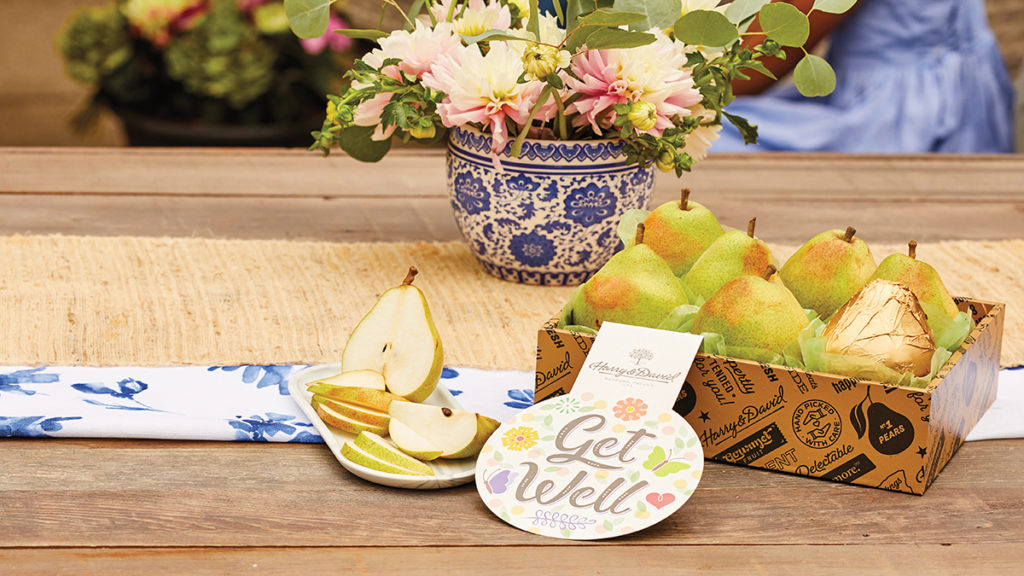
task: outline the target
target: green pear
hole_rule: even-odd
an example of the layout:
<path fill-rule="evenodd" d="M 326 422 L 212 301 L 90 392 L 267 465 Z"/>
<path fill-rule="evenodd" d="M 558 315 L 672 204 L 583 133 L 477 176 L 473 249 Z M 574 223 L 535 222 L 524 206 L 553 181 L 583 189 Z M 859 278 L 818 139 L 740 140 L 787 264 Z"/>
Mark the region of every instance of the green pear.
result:
<path fill-rule="evenodd" d="M 635 244 L 616 254 L 590 279 L 582 287 L 571 315 L 572 323 L 597 328 L 605 321 L 642 326 L 655 327 L 675 308 L 688 302 L 682 283 L 673 273 L 669 265 L 644 242 L 645 226 L 641 222 L 637 229 Z"/>
<path fill-rule="evenodd" d="M 745 348 L 749 358 L 761 362 L 771 361 L 774 354 L 782 354 L 786 346 L 796 339 L 809 322 L 800 304 L 790 291 L 779 283 L 769 281 L 761 277 L 746 275 L 729 280 L 704 303 L 695 317 L 690 332 L 696 334 L 711 332 L 721 334 L 728 346 Z M 776 270 L 770 264 L 764 276 L 769 278 Z"/>
<path fill-rule="evenodd" d="M 768 247 L 763 241 L 754 237 L 756 218 L 749 221 L 747 232 L 737 231 L 728 232 L 717 238 L 697 260 L 683 279 L 690 296 L 707 299 L 729 281 L 740 276 L 749 275 L 764 277 L 769 266 L 774 266 L 774 260 Z"/>
<path fill-rule="evenodd" d="M 689 270 L 697 259 L 724 231 L 712 212 L 699 203 L 689 201 L 690 189 L 683 188 L 680 202 L 668 202 L 655 209 L 644 219 L 645 231 L 644 242 L 667 262 L 675 275 L 682 276 Z"/>
<path fill-rule="evenodd" d="M 854 237 L 856 230 L 849 226 L 846 231 L 830 230 L 816 235 L 796 251 L 781 268 L 779 276 L 804 308 L 815 310 L 823 320 L 827 319 L 864 287 L 876 268 L 876 263 L 867 244 L 863 240 Z"/>
<path fill-rule="evenodd" d="M 878 279 L 887 280 L 905 285 L 913 292 L 927 316 L 929 323 L 936 334 L 940 333 L 960 311 L 935 269 L 926 263 L 916 259 L 917 241 L 909 241 L 908 255 L 892 254 L 883 259 L 869 281 Z"/>
<path fill-rule="evenodd" d="M 350 441 L 343 444 L 340 451 L 343 456 L 350 461 L 365 467 L 382 472 L 393 474 L 420 476 L 430 476 L 434 475 L 432 470 L 425 464 L 419 463 L 430 470 L 424 470 L 421 468 L 412 469 L 382 458 L 369 452 L 363 448 Z"/>
<path fill-rule="evenodd" d="M 445 459 L 456 459 L 476 456 L 494 431 L 500 426 L 500 421 L 472 412 L 445 407 L 407 402 L 393 402 L 389 409 L 392 422 L 398 421 L 421 438 L 423 442 L 417 439 L 415 448 L 425 451 L 440 451 L 439 457 Z M 408 435 L 399 435 L 401 443 L 396 443 L 401 449 L 404 445 L 409 446 Z"/>
<path fill-rule="evenodd" d="M 412 282 L 419 271 L 411 266 L 403 283 L 384 292 L 350 335 L 342 356 L 342 373 L 358 370 L 372 370 L 383 374 L 387 391 L 418 403 L 430 396 L 439 381 L 443 365 L 443 347 L 424 295 Z"/>

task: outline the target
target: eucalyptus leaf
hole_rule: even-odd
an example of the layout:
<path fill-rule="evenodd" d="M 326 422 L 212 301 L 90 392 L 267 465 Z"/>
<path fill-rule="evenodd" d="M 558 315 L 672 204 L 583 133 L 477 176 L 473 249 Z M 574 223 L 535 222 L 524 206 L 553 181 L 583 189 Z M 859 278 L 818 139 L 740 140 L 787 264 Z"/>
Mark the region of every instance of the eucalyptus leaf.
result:
<path fill-rule="evenodd" d="M 388 33 L 379 30 L 371 29 L 338 29 L 333 32 L 355 39 L 364 39 L 374 41 L 384 37 L 388 36 Z"/>
<path fill-rule="evenodd" d="M 765 35 L 783 46 L 799 47 L 805 44 L 809 36 L 809 21 L 806 15 L 792 5 L 783 3 L 772 3 L 763 7 L 759 13 L 758 20 Z"/>
<path fill-rule="evenodd" d="M 579 18 L 578 25 L 583 26 L 607 26 L 616 27 L 633 24 L 645 21 L 648 17 L 642 13 L 631 11 L 624 11 L 617 9 L 598 9 Z M 641 4 L 645 0 L 638 0 Z"/>
<path fill-rule="evenodd" d="M 725 15 L 714 11 L 704 10 L 698 10 L 689 12 L 677 20 L 674 25 L 674 32 L 677 39 L 687 44 L 712 47 L 719 47 L 724 46 L 738 39 L 738 32 L 736 26 L 727 19 Z"/>
<path fill-rule="evenodd" d="M 624 49 L 647 45 L 655 41 L 655 37 L 653 34 L 629 31 L 616 28 L 599 28 L 589 35 L 587 39 L 586 44 L 589 49 Z"/>
<path fill-rule="evenodd" d="M 793 81 L 799 92 L 806 97 L 818 97 L 830 95 L 835 88 L 836 80 L 835 73 L 831 66 L 823 58 L 809 53 L 797 64 L 793 72 Z"/>
<path fill-rule="evenodd" d="M 738 25 L 757 13 L 764 5 L 769 3 L 772 0 L 735 0 L 728 5 L 725 11 L 725 16 L 733 23 Z"/>
<path fill-rule="evenodd" d="M 640 14 L 641 19 L 633 22 L 625 22 L 621 24 L 628 24 L 631 30 L 640 31 L 645 31 L 655 28 L 663 29 L 672 27 L 680 15 L 682 8 L 681 0 L 615 0 L 614 5 L 615 10 L 620 10 L 624 12 Z"/>
<path fill-rule="evenodd" d="M 855 4 L 857 0 L 815 0 L 814 4 L 812 9 L 827 13 L 838 14 L 844 13 L 851 9 Z"/>
<path fill-rule="evenodd" d="M 602 27 L 597 26 L 588 26 L 578 28 L 566 41 L 565 45 L 566 49 L 575 54 L 586 42 L 590 35 Z"/>
<path fill-rule="evenodd" d="M 284 0 L 285 13 L 292 31 L 299 37 L 305 39 L 317 38 L 326 33 L 329 24 L 330 12 L 330 5 L 335 0 Z"/>
<path fill-rule="evenodd" d="M 499 40 L 510 41 L 524 41 L 524 39 L 520 37 L 512 35 L 502 30 L 492 29 L 477 35 L 471 36 L 462 35 L 463 40 L 465 41 L 467 45 L 471 45 L 483 41 Z"/>
<path fill-rule="evenodd" d="M 390 149 L 391 145 L 390 139 L 383 141 L 375 141 L 370 139 L 376 127 L 368 126 L 351 126 L 341 131 L 338 137 L 339 147 L 354 159 L 364 162 L 376 162 L 383 158 Z"/>

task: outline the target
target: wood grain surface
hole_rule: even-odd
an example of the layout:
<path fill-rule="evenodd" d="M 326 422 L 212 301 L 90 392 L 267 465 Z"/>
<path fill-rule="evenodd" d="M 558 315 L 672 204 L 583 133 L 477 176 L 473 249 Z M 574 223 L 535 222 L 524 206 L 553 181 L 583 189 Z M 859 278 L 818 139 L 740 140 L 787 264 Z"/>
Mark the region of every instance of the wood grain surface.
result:
<path fill-rule="evenodd" d="M 918 497 L 710 462 L 695 496 L 665 523 L 620 539 L 587 544 L 540 538 L 511 528 L 486 511 L 472 486 L 429 493 L 385 489 L 347 475 L 323 446 L 196 442 L 0 439 L 0 574 L 309 574 L 632 574 L 1018 574 L 1024 555 L 1024 439 L 966 443 L 924 496 Z M 0 234 L 36 233 L 354 240 L 456 240 L 444 188 L 442 154 L 402 152 L 371 169 L 340 157 L 324 160 L 303 152 L 257 151 L 0 149 Z M 1024 209 L 1024 157 L 969 157 L 720 156 L 713 158 L 685 179 L 659 178 L 656 202 L 672 198 L 683 183 L 732 226 L 758 215 L 760 236 L 795 245 L 821 230 L 855 222 L 862 236 L 878 241 L 1021 238 Z"/>
<path fill-rule="evenodd" d="M 371 167 L 338 154 L 326 159 L 306 151 L 165 149 L 0 149 L 0 234 L 14 233 L 316 239 L 334 241 L 459 240 L 445 188 L 443 150 L 401 150 Z M 654 205 L 676 198 L 682 185 L 693 189 L 693 199 L 709 206 L 726 226 L 743 227 L 751 217 L 758 217 L 758 236 L 771 241 L 800 244 L 822 230 L 854 225 L 868 242 L 932 241 L 942 239 L 999 239 L 1019 237 L 1024 208 L 1024 156 L 863 156 L 771 154 L 723 155 L 712 156 L 681 179 L 658 173 Z"/>

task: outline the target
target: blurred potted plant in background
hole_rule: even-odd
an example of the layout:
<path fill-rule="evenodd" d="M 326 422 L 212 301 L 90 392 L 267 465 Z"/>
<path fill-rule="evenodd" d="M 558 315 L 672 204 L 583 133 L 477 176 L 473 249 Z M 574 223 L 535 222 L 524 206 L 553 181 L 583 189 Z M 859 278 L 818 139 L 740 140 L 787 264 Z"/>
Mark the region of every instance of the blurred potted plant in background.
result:
<path fill-rule="evenodd" d="M 291 34 L 281 0 L 118 0 L 106 6 L 81 9 L 71 16 L 57 40 L 69 77 L 95 87 L 89 103 L 72 121 L 77 131 L 87 130 L 105 106 L 122 118 L 131 145 L 291 146 L 308 144 L 309 131 L 321 125 L 326 94 L 341 88 L 340 75 L 359 53 L 354 40 L 332 32 L 348 26 L 336 11 L 331 11 L 329 29 L 322 37 L 300 40 Z"/>

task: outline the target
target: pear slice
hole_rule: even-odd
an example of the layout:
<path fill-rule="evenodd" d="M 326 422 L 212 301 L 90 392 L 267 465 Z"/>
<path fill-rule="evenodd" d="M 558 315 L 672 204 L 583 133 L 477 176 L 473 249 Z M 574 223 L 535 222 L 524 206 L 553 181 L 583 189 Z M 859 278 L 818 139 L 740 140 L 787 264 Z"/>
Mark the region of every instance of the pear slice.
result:
<path fill-rule="evenodd" d="M 348 410 L 355 407 L 323 399 L 322 397 L 314 396 L 311 403 L 315 411 L 326 424 L 341 431 L 356 434 L 366 431 L 382 434 L 386 433 L 388 425 L 388 419 L 377 416 L 389 417 L 384 413 L 371 414 L 373 421 L 363 421 L 357 418 L 358 413 Z"/>
<path fill-rule="evenodd" d="M 407 454 L 421 460 L 428 461 L 436 459 L 442 455 L 443 450 L 438 447 L 411 428 L 393 417 L 389 423 L 389 434 L 392 440 L 398 448 Z"/>
<path fill-rule="evenodd" d="M 430 466 L 413 457 L 397 449 L 380 436 L 371 432 L 361 432 L 353 442 L 355 446 L 360 448 L 365 452 L 379 459 L 425 475 L 433 475 L 433 471 Z"/>
<path fill-rule="evenodd" d="M 451 459 L 465 458 L 477 455 L 490 436 L 500 424 L 498 421 L 472 412 L 436 406 L 406 402 L 393 402 L 389 408 L 392 421 L 399 421 L 441 451 L 440 458 Z"/>
<path fill-rule="evenodd" d="M 320 404 L 329 408 L 334 412 L 349 419 L 371 425 L 375 427 L 387 427 L 390 419 L 389 413 L 364 406 L 357 405 L 339 401 L 319 395 L 314 395 L 313 400 Z"/>
<path fill-rule="evenodd" d="M 369 370 L 354 370 L 310 383 L 307 387 L 311 392 L 313 387 L 323 390 L 334 388 L 352 387 L 367 388 L 385 391 L 386 387 L 384 377 L 380 372 Z"/>
<path fill-rule="evenodd" d="M 433 476 L 433 471 L 428 469 L 426 472 L 421 469 L 410 469 L 378 457 L 351 442 L 346 442 L 341 449 L 341 454 L 350 461 L 365 467 L 382 472 L 394 474 L 418 476 Z M 421 463 L 422 467 L 426 465 Z"/>
<path fill-rule="evenodd" d="M 415 267 L 411 267 L 402 284 L 384 292 L 373 307 L 362 319 L 350 336 L 343 353 L 342 362 L 343 373 L 358 370 L 372 370 L 383 373 L 388 391 L 416 402 L 424 400 L 433 392 L 440 378 L 443 365 L 443 348 L 424 295 L 412 282 L 418 272 Z"/>
<path fill-rule="evenodd" d="M 326 387 L 322 385 L 315 385 L 310 387 L 308 391 L 324 400 L 331 400 L 368 408 L 382 412 L 386 412 L 392 401 L 407 401 L 404 397 L 380 390 L 367 388 L 353 387 Z"/>

